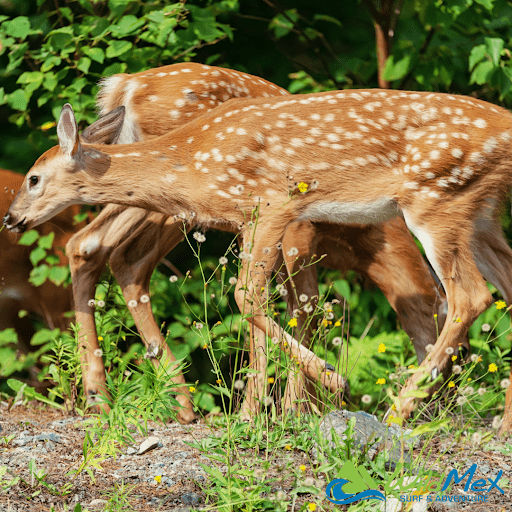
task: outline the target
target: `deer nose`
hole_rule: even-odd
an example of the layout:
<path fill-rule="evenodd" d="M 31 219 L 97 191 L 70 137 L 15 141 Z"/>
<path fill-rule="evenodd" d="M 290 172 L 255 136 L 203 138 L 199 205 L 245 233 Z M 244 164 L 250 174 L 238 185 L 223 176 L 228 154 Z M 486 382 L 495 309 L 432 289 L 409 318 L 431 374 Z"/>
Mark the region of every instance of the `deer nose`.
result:
<path fill-rule="evenodd" d="M 11 214 L 9 213 L 7 213 L 3 218 L 3 223 L 7 228 L 8 226 L 13 224 L 13 220 L 14 220 Z"/>

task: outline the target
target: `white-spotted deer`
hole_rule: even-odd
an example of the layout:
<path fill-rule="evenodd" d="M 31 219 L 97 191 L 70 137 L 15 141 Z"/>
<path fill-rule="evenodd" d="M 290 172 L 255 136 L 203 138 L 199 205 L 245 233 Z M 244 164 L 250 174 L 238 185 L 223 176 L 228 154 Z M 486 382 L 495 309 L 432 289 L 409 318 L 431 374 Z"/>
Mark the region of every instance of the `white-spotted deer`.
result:
<path fill-rule="evenodd" d="M 93 223 L 71 239 L 67 247 L 73 278 L 77 321 L 82 327 L 84 345 L 84 384 L 87 394 L 94 397 L 103 386 L 105 379 L 102 358 L 93 354 L 99 348 L 94 321 L 94 311 L 90 304 L 96 284 L 109 256 L 112 270 L 121 286 L 127 303 L 134 301 L 139 305 L 131 310 L 140 333 L 148 348 L 148 354 L 156 360 L 165 351 L 170 361 L 174 359 L 151 312 L 151 303 L 140 301 L 141 296 L 149 296 L 149 281 L 155 266 L 183 237 L 183 223 L 174 217 L 131 207 L 108 205 Z M 355 269 L 377 284 L 383 291 L 398 314 L 403 327 L 412 339 L 420 362 L 425 356 L 425 346 L 435 342 L 436 332 L 433 315 L 444 301 L 402 220 L 396 219 L 383 225 L 357 226 L 335 226 L 318 223 L 314 229 L 309 223 L 297 223 L 283 239 L 284 253 L 292 246 L 299 248 L 298 256 L 285 258 L 294 274 L 305 260 L 309 263 L 311 254 L 327 254 L 322 263 L 342 270 Z M 131 75 L 116 75 L 104 80 L 99 97 L 100 113 L 105 117 L 84 131 L 81 139 L 86 142 L 125 143 L 147 140 L 166 133 L 231 98 L 239 96 L 260 97 L 287 95 L 286 91 L 262 79 L 236 71 L 196 64 L 188 63 L 167 66 Z M 263 356 L 264 339 L 258 336 L 258 349 L 252 347 L 250 364 L 258 370 L 262 378 L 249 380 L 246 405 L 249 410 L 256 408 L 255 398 L 264 396 L 266 362 Z M 291 310 L 298 308 L 297 299 L 299 295 L 318 296 L 316 269 L 307 265 L 294 279 L 295 291 L 289 294 Z M 289 408 L 295 397 L 301 397 L 301 387 L 288 385 L 285 394 L 284 407 Z M 184 408 L 180 413 L 181 422 L 194 418 L 188 396 L 180 396 Z M 124 123 L 120 123 L 116 116 L 121 115 L 120 106 L 125 106 Z M 305 322 L 304 314 L 299 319 L 299 329 Z M 259 355 L 254 360 L 255 350 Z"/>
<path fill-rule="evenodd" d="M 73 309 L 71 289 L 55 285 L 48 281 L 37 287 L 28 282 L 33 266 L 29 258 L 32 248 L 16 244 L 18 238 L 4 229 L 0 231 L 0 331 L 9 328 L 14 328 L 18 337 L 18 346 L 23 353 L 31 352 L 30 339 L 35 332 L 31 322 L 33 316 L 41 319 L 52 329 L 58 328 L 65 330 L 69 325 L 69 319 L 64 315 Z M 73 206 L 53 218 L 50 222 L 36 229 L 43 236 L 55 232 L 54 244 L 55 252 L 59 257 L 61 266 L 67 264 L 67 259 L 62 250 L 73 234 L 84 225 L 74 225 L 73 216 L 79 213 L 79 206 Z M 23 182 L 24 175 L 1 169 L 0 174 L 0 211 L 3 215 L 7 210 Z M 20 318 L 19 312 L 24 310 L 30 314 Z"/>
<path fill-rule="evenodd" d="M 42 155 L 28 173 L 23 186 L 3 221 L 9 229 L 20 231 L 47 220 L 66 205 L 77 203 L 115 203 L 155 210 L 168 215 L 183 214 L 198 224 L 219 226 L 241 232 L 245 243 L 252 242 L 251 257 L 244 260 L 235 296 L 240 309 L 251 314 L 250 322 L 269 336 L 280 339 L 282 348 L 294 354 L 307 376 L 331 388 L 342 384 L 342 378 L 266 316 L 267 285 L 286 229 L 293 221 L 328 222 L 335 224 L 371 224 L 387 221 L 401 215 L 421 242 L 447 293 L 448 319 L 432 351 L 420 367 L 433 377 L 449 371 L 451 363 L 445 352 L 448 347 L 456 350 L 469 325 L 493 301 L 479 269 L 491 283 L 508 286 L 509 273 L 502 275 L 512 253 L 502 238 L 496 211 L 510 187 L 509 148 L 512 131 L 512 116 L 505 110 L 475 99 L 443 94 L 369 90 L 357 90 L 273 98 L 233 100 L 161 137 L 140 143 L 112 146 L 80 143 L 74 114 L 69 104 L 63 108 L 58 126 L 59 144 Z M 401 410 L 406 416 L 415 408 L 414 398 L 405 397 Z M 407 389 L 415 389 L 420 371 L 411 378 Z M 507 255 L 498 262 L 488 257 L 500 251 Z M 139 169 L 151 169 L 151 173 L 141 173 Z"/>

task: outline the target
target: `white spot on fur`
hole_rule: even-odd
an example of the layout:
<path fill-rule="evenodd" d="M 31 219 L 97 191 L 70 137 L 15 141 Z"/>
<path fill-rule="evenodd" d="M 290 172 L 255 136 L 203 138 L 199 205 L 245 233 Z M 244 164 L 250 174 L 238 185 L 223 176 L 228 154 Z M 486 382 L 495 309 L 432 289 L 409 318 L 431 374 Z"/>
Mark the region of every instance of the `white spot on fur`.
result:
<path fill-rule="evenodd" d="M 487 127 L 487 123 L 484 119 L 480 118 L 477 118 L 473 123 L 474 126 L 478 128 L 482 128 L 482 129 Z"/>

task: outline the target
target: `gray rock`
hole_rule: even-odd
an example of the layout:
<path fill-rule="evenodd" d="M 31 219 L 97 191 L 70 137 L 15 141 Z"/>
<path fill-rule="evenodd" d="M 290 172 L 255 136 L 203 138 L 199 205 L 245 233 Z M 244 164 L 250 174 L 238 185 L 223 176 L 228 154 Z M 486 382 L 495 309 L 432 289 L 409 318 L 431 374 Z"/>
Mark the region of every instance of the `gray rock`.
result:
<path fill-rule="evenodd" d="M 158 437 L 153 436 L 148 438 L 140 445 L 139 449 L 138 454 L 141 455 L 152 449 L 158 447 L 160 441 Z"/>
<path fill-rule="evenodd" d="M 403 430 L 395 425 L 391 428 L 379 422 L 376 417 L 367 413 L 360 411 L 356 413 L 342 410 L 338 411 L 334 411 L 325 416 L 320 425 L 320 431 L 328 442 L 330 448 L 336 447 L 333 441 L 332 430 L 334 431 L 341 442 L 347 439 L 345 432 L 348 428 L 348 423 L 351 418 L 355 418 L 355 422 L 352 439 L 354 446 L 360 449 L 368 448 L 368 455 L 371 460 L 381 451 L 386 450 L 389 454 L 389 461 L 393 467 L 401 458 L 401 442 L 404 441 L 404 461 L 410 463 L 411 459 L 407 451 L 413 448 L 417 441 L 410 437 L 411 430 Z M 317 449 L 314 449 L 313 454 L 314 458 L 317 458 Z"/>
<path fill-rule="evenodd" d="M 100 499 L 95 499 L 91 501 L 88 506 L 93 508 L 100 507 L 104 507 L 106 506 L 108 502 L 106 500 Z"/>
<path fill-rule="evenodd" d="M 193 492 L 187 492 L 183 494 L 182 495 L 180 499 L 186 505 L 195 505 L 200 503 L 200 496 Z"/>

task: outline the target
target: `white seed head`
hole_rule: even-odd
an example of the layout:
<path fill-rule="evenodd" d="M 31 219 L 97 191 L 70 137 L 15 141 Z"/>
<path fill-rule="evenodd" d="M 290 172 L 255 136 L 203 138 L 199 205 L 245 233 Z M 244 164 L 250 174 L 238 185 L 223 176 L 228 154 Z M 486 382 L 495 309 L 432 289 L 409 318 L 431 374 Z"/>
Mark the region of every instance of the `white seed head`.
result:
<path fill-rule="evenodd" d="M 169 277 L 169 281 L 172 283 L 174 283 L 178 281 L 178 277 L 175 275 L 173 275 Z"/>
<path fill-rule="evenodd" d="M 299 252 L 297 248 L 296 247 L 292 247 L 288 252 L 287 250 L 287 255 L 291 257 L 296 256 L 297 256 Z"/>
<path fill-rule="evenodd" d="M 340 337 L 334 337 L 332 341 L 333 346 L 340 346 L 342 343 L 342 338 Z"/>
<path fill-rule="evenodd" d="M 372 397 L 370 395 L 366 394 L 364 395 L 363 395 L 361 399 L 364 404 L 368 404 L 371 403 L 372 399 Z"/>
<path fill-rule="evenodd" d="M 150 299 L 149 295 L 145 294 L 140 297 L 140 302 L 143 303 L 147 303 L 151 300 Z"/>
<path fill-rule="evenodd" d="M 454 365 L 452 369 L 452 372 L 455 374 L 460 374 L 462 371 L 462 367 L 459 365 Z"/>
<path fill-rule="evenodd" d="M 98 357 L 102 357 L 103 356 L 103 352 L 101 348 L 100 350 L 99 348 L 95 350 L 94 351 L 94 356 Z"/>
<path fill-rule="evenodd" d="M 508 389 L 511 383 L 510 379 L 506 378 L 504 379 L 502 379 L 500 383 L 501 388 L 506 389 Z"/>
<path fill-rule="evenodd" d="M 97 303 L 98 307 L 102 308 L 105 307 L 105 301 L 101 300 L 98 300 Z"/>
<path fill-rule="evenodd" d="M 135 300 L 130 300 L 128 303 L 128 307 L 133 308 L 137 307 L 137 301 Z"/>
<path fill-rule="evenodd" d="M 233 385 L 234 389 L 239 390 L 243 390 L 245 386 L 245 384 L 242 379 L 238 379 L 234 381 Z"/>
<path fill-rule="evenodd" d="M 450 355 L 451 355 L 455 352 L 454 351 L 453 347 L 447 347 L 445 350 L 445 354 Z"/>
<path fill-rule="evenodd" d="M 433 348 L 434 350 L 434 345 L 432 344 L 428 344 L 427 346 L 426 344 L 425 351 L 428 353 L 432 352 Z"/>
<path fill-rule="evenodd" d="M 483 323 L 485 324 L 482 324 L 481 330 L 484 332 L 489 332 L 491 329 L 491 325 L 487 323 Z"/>
<path fill-rule="evenodd" d="M 224 256 L 223 256 L 219 258 L 219 264 L 222 265 L 226 265 L 228 262 L 228 258 Z"/>
<path fill-rule="evenodd" d="M 308 295 L 306 294 L 301 294 L 299 297 L 299 301 L 302 302 L 307 302 L 308 300 Z"/>
<path fill-rule="evenodd" d="M 233 286 L 237 284 L 238 279 L 235 277 L 230 277 L 228 283 L 229 281 L 229 284 Z"/>
<path fill-rule="evenodd" d="M 88 305 L 91 307 L 95 307 L 96 303 L 97 302 L 93 299 L 92 299 L 88 301 Z"/>

